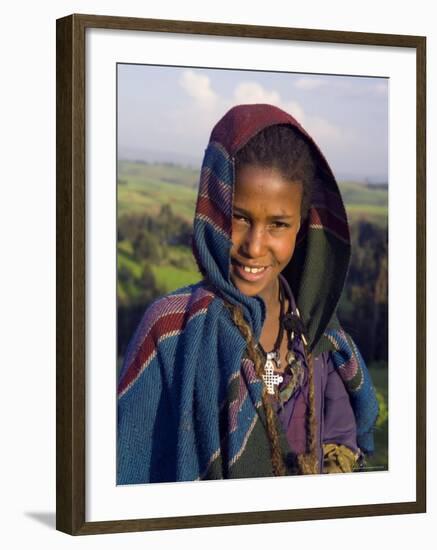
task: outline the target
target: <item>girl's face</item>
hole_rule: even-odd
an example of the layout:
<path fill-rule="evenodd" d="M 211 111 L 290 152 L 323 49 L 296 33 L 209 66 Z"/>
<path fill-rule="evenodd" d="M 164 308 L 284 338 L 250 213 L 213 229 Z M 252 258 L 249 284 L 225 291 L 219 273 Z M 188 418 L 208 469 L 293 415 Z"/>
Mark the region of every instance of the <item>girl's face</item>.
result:
<path fill-rule="evenodd" d="M 277 277 L 289 262 L 293 255 L 297 235 L 300 225 L 302 194 L 302 185 L 285 180 L 277 169 L 260 167 L 255 165 L 244 165 L 237 171 L 233 207 L 231 262 L 231 280 L 242 293 L 249 296 L 259 295 L 268 303 L 277 295 Z"/>

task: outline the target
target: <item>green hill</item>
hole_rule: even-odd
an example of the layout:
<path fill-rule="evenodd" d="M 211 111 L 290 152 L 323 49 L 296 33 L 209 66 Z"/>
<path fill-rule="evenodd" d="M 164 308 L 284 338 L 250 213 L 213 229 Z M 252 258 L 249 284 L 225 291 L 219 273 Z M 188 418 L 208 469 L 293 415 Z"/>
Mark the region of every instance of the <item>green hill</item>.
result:
<path fill-rule="evenodd" d="M 171 203 L 174 213 L 191 222 L 193 218 L 194 208 L 197 193 L 198 171 L 191 168 L 164 164 L 149 164 L 120 161 L 118 168 L 117 204 L 119 216 L 144 212 L 154 215 L 158 214 L 162 205 Z"/>
<path fill-rule="evenodd" d="M 387 226 L 388 210 L 388 188 L 383 186 L 375 186 L 358 182 L 342 181 L 339 185 L 349 219 L 352 223 L 357 221 L 366 220 L 381 226 Z"/>

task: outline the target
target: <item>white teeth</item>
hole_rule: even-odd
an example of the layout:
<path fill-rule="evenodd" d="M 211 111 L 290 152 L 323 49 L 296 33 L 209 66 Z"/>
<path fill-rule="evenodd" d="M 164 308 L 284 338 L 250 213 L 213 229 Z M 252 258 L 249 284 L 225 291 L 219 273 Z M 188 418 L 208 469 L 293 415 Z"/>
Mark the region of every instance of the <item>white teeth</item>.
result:
<path fill-rule="evenodd" d="M 258 273 L 264 270 L 265 269 L 264 267 L 256 268 L 251 268 L 247 266 L 243 266 L 244 271 L 248 272 L 249 273 Z"/>

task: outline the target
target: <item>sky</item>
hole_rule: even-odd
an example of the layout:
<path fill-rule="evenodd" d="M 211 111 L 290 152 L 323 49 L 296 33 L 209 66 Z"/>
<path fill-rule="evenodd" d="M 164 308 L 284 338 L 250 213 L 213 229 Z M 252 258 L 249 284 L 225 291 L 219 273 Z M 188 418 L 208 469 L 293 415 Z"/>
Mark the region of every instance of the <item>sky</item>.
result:
<path fill-rule="evenodd" d="M 384 78 L 276 72 L 123 64 L 117 64 L 117 103 L 118 155 L 120 159 L 173 162 L 199 167 L 213 126 L 233 105 L 244 103 L 271 103 L 293 115 L 317 142 L 338 179 L 352 179 L 374 183 L 388 182 L 388 100 L 389 80 Z"/>

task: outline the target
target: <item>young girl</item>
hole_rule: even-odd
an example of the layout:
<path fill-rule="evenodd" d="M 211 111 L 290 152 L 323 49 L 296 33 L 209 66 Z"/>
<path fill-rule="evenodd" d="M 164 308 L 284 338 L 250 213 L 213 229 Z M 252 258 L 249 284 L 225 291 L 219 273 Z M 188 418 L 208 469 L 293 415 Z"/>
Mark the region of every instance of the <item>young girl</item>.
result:
<path fill-rule="evenodd" d="M 268 476 L 352 471 L 364 455 L 373 451 L 373 431 L 378 411 L 374 388 L 359 352 L 336 318 L 336 308 L 343 288 L 350 257 L 349 231 L 343 203 L 333 174 L 315 143 L 292 116 L 269 104 L 234 106 L 214 127 L 203 161 L 194 223 L 193 250 L 203 280 L 157 300 L 148 308 L 129 346 L 119 378 L 117 473 L 117 484 Z"/>

